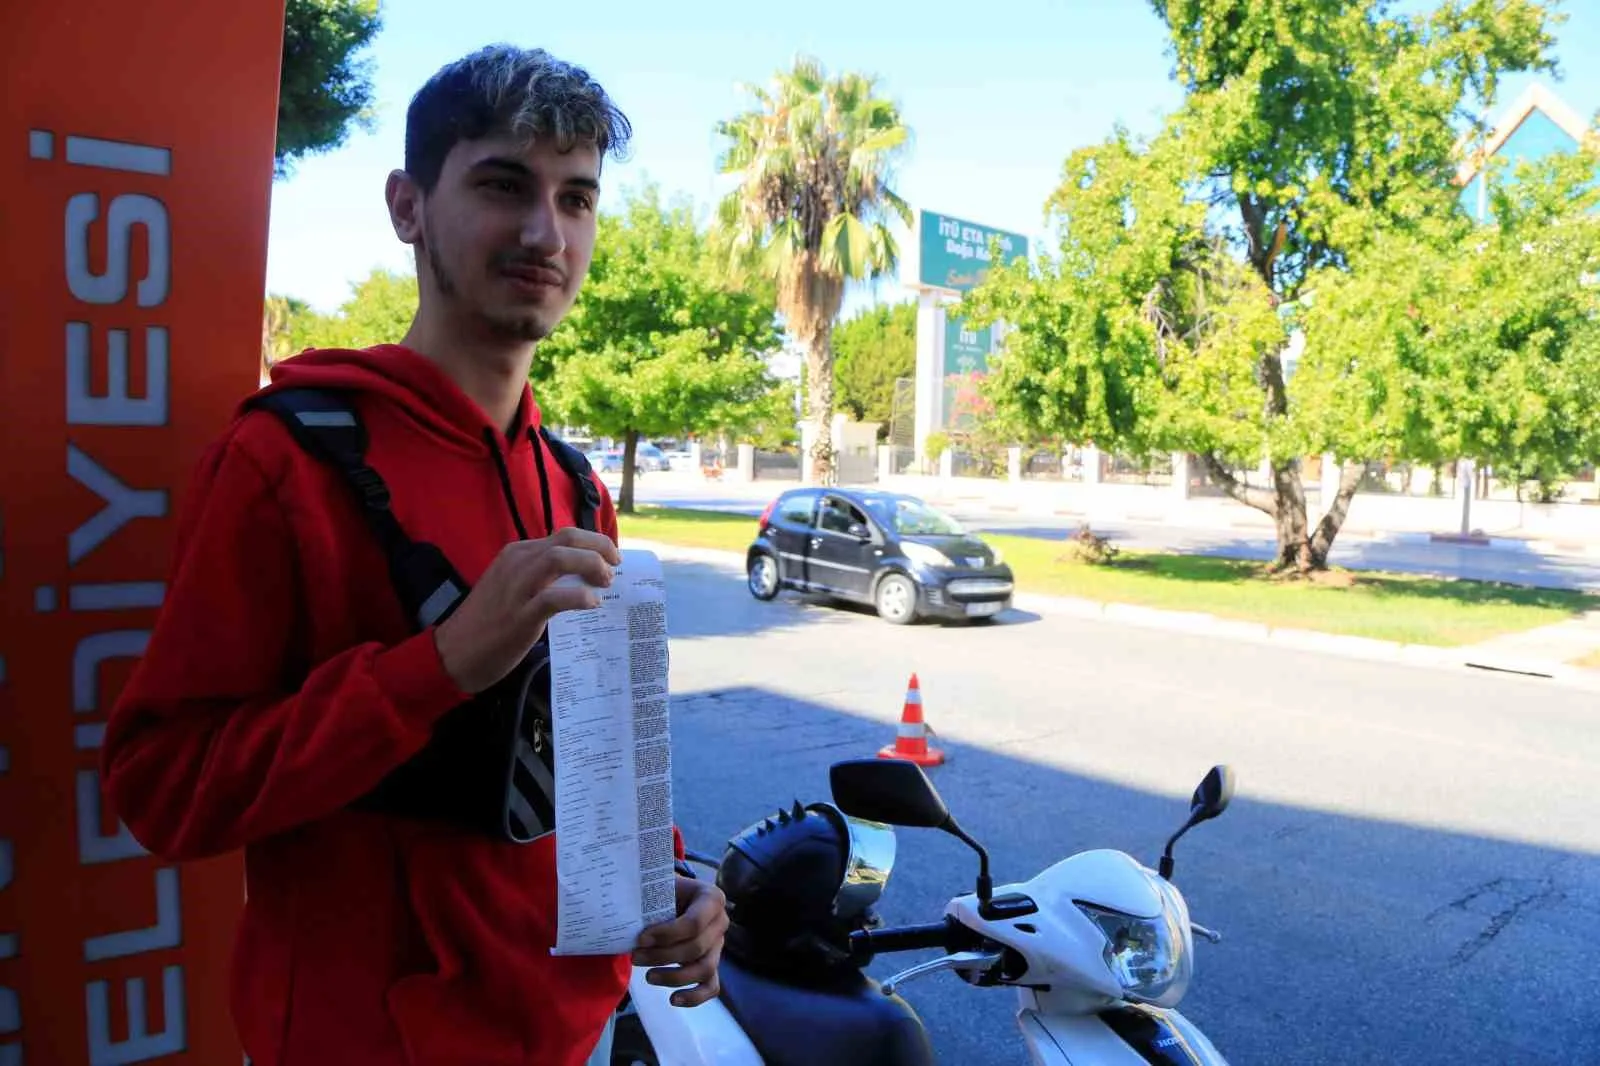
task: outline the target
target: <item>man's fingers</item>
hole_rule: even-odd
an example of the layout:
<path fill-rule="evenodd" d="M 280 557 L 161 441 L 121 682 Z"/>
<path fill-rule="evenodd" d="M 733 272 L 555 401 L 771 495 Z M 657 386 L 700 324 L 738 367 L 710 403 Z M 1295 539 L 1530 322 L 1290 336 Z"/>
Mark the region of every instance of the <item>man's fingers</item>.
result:
<path fill-rule="evenodd" d="M 557 613 L 591 609 L 599 605 L 598 593 L 589 586 L 550 586 L 530 600 L 530 608 L 541 626 Z"/>
<path fill-rule="evenodd" d="M 647 975 L 648 982 L 661 987 L 682 988 L 706 983 L 716 979 L 718 959 L 715 954 L 704 956 L 679 966 L 665 966 L 650 969 Z"/>
<path fill-rule="evenodd" d="M 720 992 L 720 985 L 714 978 L 712 981 L 697 988 L 679 991 L 673 994 L 671 1001 L 674 1006 L 682 1008 L 692 1008 L 717 998 Z"/>
<path fill-rule="evenodd" d="M 656 986 L 680 989 L 671 996 L 672 1004 L 679 1007 L 690 1007 L 699 1005 L 717 997 L 720 991 L 718 971 L 721 949 L 719 945 L 705 955 L 684 965 L 660 967 L 649 970 L 646 976 L 648 982 Z"/>
<path fill-rule="evenodd" d="M 612 565 L 619 565 L 621 561 L 620 553 L 615 543 L 607 536 L 599 532 L 584 530 L 578 527 L 568 526 L 556 530 L 544 543 L 554 547 L 567 547 L 591 551 L 599 555 Z"/>
<path fill-rule="evenodd" d="M 633 962 L 640 966 L 656 966 L 691 963 L 701 958 L 719 951 L 728 923 L 725 915 L 718 912 L 717 917 L 705 924 L 692 923 L 678 932 L 673 931 L 684 922 L 682 918 L 653 932 L 651 942 L 634 950 Z"/>
<path fill-rule="evenodd" d="M 633 956 L 636 966 L 654 966 L 691 963 L 719 949 L 726 930 L 726 920 L 704 923 L 692 922 L 685 924 L 685 919 L 681 918 L 670 924 L 654 931 L 649 942 L 635 949 Z"/>
<path fill-rule="evenodd" d="M 548 548 L 533 560 L 527 571 L 528 592 L 529 596 L 538 596 L 562 577 L 569 575 L 577 577 L 589 586 L 604 588 L 611 584 L 613 576 L 612 566 L 598 552 L 585 548 L 557 546 Z"/>

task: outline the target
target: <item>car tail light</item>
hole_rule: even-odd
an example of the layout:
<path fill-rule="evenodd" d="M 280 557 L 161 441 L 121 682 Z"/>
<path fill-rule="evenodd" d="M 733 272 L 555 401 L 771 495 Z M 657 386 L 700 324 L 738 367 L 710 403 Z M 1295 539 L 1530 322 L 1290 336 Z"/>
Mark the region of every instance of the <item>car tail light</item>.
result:
<path fill-rule="evenodd" d="M 759 526 L 764 528 L 768 523 L 775 509 L 777 500 L 770 501 L 761 514 L 758 522 Z"/>

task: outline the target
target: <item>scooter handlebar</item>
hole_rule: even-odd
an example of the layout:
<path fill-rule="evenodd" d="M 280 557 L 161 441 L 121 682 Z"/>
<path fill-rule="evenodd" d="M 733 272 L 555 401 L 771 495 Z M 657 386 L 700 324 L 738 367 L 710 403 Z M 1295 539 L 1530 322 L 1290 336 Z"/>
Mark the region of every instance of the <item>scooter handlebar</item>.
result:
<path fill-rule="evenodd" d="M 972 949 L 980 943 L 978 935 L 951 918 L 941 922 L 877 930 L 861 930 L 851 934 L 852 951 L 858 959 L 866 961 L 878 954 L 927 949 L 937 949 L 950 953 Z"/>

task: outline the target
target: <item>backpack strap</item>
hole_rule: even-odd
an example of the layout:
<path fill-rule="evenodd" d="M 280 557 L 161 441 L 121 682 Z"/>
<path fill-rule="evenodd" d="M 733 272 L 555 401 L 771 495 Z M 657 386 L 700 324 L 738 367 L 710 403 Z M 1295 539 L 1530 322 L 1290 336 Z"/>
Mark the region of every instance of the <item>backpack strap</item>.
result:
<path fill-rule="evenodd" d="M 599 490 L 594 481 L 592 466 L 580 450 L 549 432 L 545 427 L 541 426 L 539 432 L 560 466 L 574 483 L 578 493 L 575 518 L 577 527 L 589 531 L 597 531 L 597 517 L 601 501 Z"/>
<path fill-rule="evenodd" d="M 368 436 L 349 397 L 344 392 L 296 387 L 253 396 L 249 404 L 275 413 L 302 447 L 331 465 L 347 483 L 388 558 L 391 576 L 408 615 L 420 630 L 443 621 L 465 597 L 470 588 L 439 549 L 430 543 L 411 540 L 390 509 L 390 492 L 380 475 L 365 462 Z"/>

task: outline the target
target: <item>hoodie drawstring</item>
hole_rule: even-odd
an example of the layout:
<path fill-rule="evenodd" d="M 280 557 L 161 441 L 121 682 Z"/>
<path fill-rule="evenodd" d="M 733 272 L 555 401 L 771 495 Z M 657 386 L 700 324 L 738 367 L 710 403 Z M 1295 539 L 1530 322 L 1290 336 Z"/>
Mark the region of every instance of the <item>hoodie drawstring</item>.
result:
<path fill-rule="evenodd" d="M 527 432 L 534 455 L 538 474 L 542 505 L 547 528 L 546 535 L 554 534 L 554 517 L 550 485 L 547 473 L 545 455 L 544 442 L 540 440 L 538 432 L 530 425 Z"/>
<path fill-rule="evenodd" d="M 504 497 L 520 539 L 527 540 L 529 535 L 517 505 L 507 465 L 493 428 L 485 428 L 484 433 L 485 442 L 494 458 Z M 529 437 L 533 448 L 539 480 L 541 498 L 547 535 L 553 531 L 553 514 L 550 490 L 546 465 L 540 441 L 536 439 L 534 430 L 529 428 Z"/>

